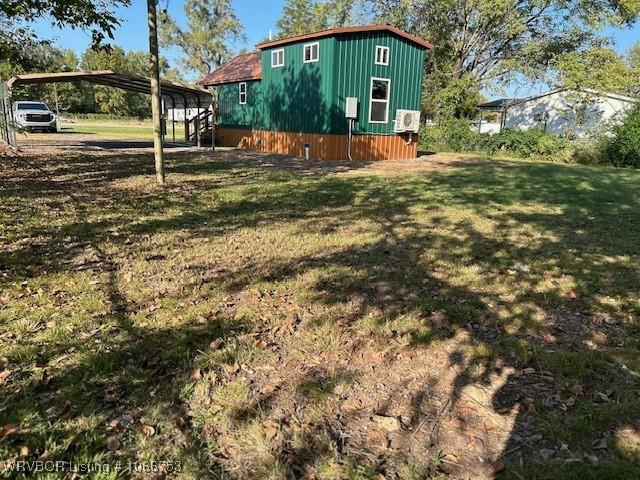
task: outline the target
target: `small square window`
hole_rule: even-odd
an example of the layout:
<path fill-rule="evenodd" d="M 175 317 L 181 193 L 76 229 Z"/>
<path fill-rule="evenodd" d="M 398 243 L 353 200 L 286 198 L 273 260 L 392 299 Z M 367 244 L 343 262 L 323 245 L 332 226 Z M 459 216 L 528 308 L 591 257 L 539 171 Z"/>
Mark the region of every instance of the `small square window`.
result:
<path fill-rule="evenodd" d="M 284 49 L 279 49 L 271 52 L 271 66 L 274 67 L 282 67 L 284 64 Z"/>
<path fill-rule="evenodd" d="M 246 104 L 247 100 L 247 87 L 246 82 L 242 82 L 240 83 L 239 84 L 239 104 Z"/>
<path fill-rule="evenodd" d="M 317 42 L 304 45 L 303 50 L 303 62 L 308 63 L 317 62 L 319 58 L 319 43 Z"/>
<path fill-rule="evenodd" d="M 375 64 L 380 65 L 389 66 L 389 47 L 381 46 L 376 46 L 375 57 Z"/>

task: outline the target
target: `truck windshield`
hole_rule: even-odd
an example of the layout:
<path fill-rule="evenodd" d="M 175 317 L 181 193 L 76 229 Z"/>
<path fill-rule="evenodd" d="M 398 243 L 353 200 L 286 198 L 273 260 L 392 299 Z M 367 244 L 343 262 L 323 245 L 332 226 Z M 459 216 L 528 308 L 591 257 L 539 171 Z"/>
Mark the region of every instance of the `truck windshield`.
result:
<path fill-rule="evenodd" d="M 18 107 L 17 105 L 18 110 L 36 110 L 49 111 L 49 108 L 43 103 L 29 102 L 25 102 L 27 103 L 18 103 Z"/>

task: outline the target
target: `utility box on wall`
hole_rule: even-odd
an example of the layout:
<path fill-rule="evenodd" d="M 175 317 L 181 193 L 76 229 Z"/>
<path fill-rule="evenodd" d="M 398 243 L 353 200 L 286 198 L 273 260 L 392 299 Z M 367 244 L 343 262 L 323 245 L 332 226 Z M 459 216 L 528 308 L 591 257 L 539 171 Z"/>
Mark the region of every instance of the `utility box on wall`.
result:
<path fill-rule="evenodd" d="M 346 97 L 345 110 L 345 117 L 351 119 L 356 119 L 358 111 L 358 98 L 354 97 Z"/>

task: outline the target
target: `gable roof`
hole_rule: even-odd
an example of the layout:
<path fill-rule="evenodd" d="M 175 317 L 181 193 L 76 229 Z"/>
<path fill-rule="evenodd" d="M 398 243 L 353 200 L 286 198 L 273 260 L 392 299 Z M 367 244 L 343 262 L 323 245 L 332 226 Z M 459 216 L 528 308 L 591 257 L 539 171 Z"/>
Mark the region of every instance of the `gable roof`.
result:
<path fill-rule="evenodd" d="M 240 55 L 233 58 L 229 61 L 221 66 L 213 72 L 205 76 L 199 83 L 204 86 L 209 86 L 227 83 L 251 80 L 257 80 L 261 79 L 262 74 L 260 53 L 256 52 Z"/>
<path fill-rule="evenodd" d="M 516 103 L 523 103 L 535 100 L 549 96 L 567 91 L 573 91 L 587 93 L 596 96 L 609 98 L 632 103 L 638 100 L 633 97 L 616 93 L 596 90 L 589 88 L 580 88 L 562 87 L 543 93 L 518 100 Z"/>
<path fill-rule="evenodd" d="M 365 25 L 363 26 L 339 27 L 331 28 L 306 34 L 268 41 L 255 45 L 259 49 L 264 49 L 297 42 L 309 39 L 313 39 L 354 33 L 358 33 L 382 31 L 390 32 L 415 44 L 426 49 L 432 49 L 433 45 L 429 42 L 421 38 L 406 32 L 390 25 Z"/>
<path fill-rule="evenodd" d="M 519 101 L 519 99 L 513 98 L 502 98 L 480 104 L 477 107 L 482 110 L 501 110 L 506 107 L 514 103 Z"/>
<path fill-rule="evenodd" d="M 33 73 L 17 75 L 7 81 L 8 90 L 23 85 L 85 81 L 90 83 L 109 86 L 140 93 L 151 94 L 150 79 L 145 76 L 108 70 L 95 71 L 54 72 L 42 73 Z M 201 104 L 208 105 L 211 101 L 211 94 L 206 89 L 177 82 L 161 79 L 161 96 L 170 98 L 173 106 L 195 107 Z"/>

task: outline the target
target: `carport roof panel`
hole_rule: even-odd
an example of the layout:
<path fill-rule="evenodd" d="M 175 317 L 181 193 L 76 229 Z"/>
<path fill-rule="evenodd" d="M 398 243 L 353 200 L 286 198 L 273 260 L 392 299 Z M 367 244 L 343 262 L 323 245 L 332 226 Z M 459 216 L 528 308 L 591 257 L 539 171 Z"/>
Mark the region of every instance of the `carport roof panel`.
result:
<path fill-rule="evenodd" d="M 13 77 L 6 83 L 10 89 L 20 85 L 66 82 L 85 81 L 96 84 L 104 85 L 147 94 L 151 94 L 150 78 L 138 75 L 126 73 L 120 73 L 109 70 L 101 71 L 62 72 L 50 73 L 35 73 L 19 75 Z M 211 96 L 210 92 L 202 88 L 166 80 L 161 80 L 161 92 L 163 96 L 171 98 L 175 105 L 191 107 L 207 107 L 211 102 Z"/>

